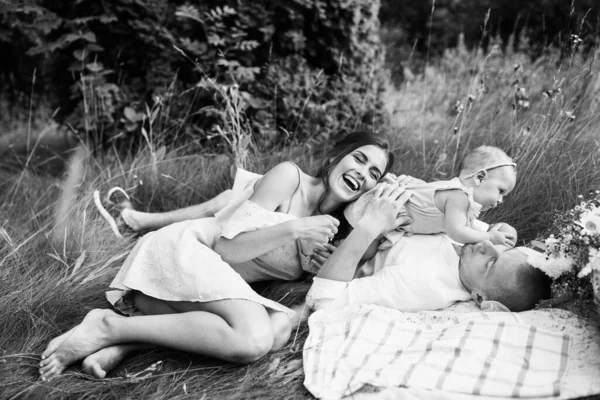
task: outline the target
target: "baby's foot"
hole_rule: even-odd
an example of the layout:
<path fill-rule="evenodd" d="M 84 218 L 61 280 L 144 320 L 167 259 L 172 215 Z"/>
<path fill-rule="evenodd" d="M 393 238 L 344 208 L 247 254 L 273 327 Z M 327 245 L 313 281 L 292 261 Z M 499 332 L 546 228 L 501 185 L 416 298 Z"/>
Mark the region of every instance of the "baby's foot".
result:
<path fill-rule="evenodd" d="M 108 372 L 109 372 L 125 359 L 130 352 L 141 347 L 143 345 L 130 344 L 125 345 L 116 345 L 103 348 L 96 352 L 86 357 L 83 361 L 82 365 L 84 373 L 100 379 L 105 377 Z"/>
<path fill-rule="evenodd" d="M 46 349 L 42 354 L 42 360 L 40 363 L 40 373 L 41 379 L 45 381 L 61 374 L 65 368 L 76 361 L 85 357 L 109 345 L 108 339 L 106 333 L 107 329 L 105 319 L 108 316 L 114 316 L 119 317 L 114 312 L 104 309 L 97 309 L 89 312 L 81 323 L 73 328 L 69 331 L 51 340 Z"/>

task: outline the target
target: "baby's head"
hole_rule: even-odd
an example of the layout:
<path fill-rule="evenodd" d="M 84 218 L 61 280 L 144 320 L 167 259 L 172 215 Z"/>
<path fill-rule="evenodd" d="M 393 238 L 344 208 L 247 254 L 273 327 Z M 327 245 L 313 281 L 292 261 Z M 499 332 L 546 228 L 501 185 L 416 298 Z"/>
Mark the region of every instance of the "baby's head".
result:
<path fill-rule="evenodd" d="M 459 277 L 465 289 L 469 291 L 475 301 L 479 304 L 484 301 L 496 301 L 501 303 L 510 310 L 515 312 L 529 310 L 542 300 L 550 298 L 550 278 L 541 270 L 530 265 L 527 260 L 527 255 L 518 248 L 507 249 L 501 246 L 494 246 L 489 240 L 480 243 L 465 245 L 462 250 L 459 268 Z"/>
<path fill-rule="evenodd" d="M 497 147 L 489 146 L 480 146 L 467 154 L 464 158 L 460 166 L 459 178 L 464 185 L 473 189 L 474 200 L 481 205 L 483 211 L 493 208 L 502 202 L 504 197 L 513 190 L 516 183 L 516 165 L 510 157 L 503 151 Z"/>

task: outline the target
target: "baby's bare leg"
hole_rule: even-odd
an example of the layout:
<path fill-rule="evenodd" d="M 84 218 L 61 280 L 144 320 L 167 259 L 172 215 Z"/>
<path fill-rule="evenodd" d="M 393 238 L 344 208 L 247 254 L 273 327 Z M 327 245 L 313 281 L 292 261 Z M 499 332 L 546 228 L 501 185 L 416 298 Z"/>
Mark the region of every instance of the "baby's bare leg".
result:
<path fill-rule="evenodd" d="M 226 206 L 231 198 L 232 194 L 232 190 L 226 190 L 215 197 L 203 203 L 171 211 L 156 213 L 151 213 L 139 211 L 129 208 L 122 209 L 121 215 L 126 224 L 135 231 L 148 230 L 155 230 L 174 223 L 193 219 L 211 217 Z"/>

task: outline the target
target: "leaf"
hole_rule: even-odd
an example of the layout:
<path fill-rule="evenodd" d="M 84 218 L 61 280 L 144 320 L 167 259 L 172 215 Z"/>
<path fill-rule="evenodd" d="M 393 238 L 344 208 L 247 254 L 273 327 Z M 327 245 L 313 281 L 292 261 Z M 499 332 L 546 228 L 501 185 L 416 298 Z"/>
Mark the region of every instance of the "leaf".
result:
<path fill-rule="evenodd" d="M 70 278 L 72 278 L 80 268 L 82 265 L 86 257 L 86 251 L 84 250 L 77 259 L 74 265 Z"/>
<path fill-rule="evenodd" d="M 104 67 L 102 63 L 98 62 L 94 62 L 92 63 L 86 64 L 86 68 L 91 72 L 94 73 L 98 73 L 104 69 Z"/>
<path fill-rule="evenodd" d="M 141 130 L 141 132 L 143 136 L 149 145 L 151 144 L 150 139 L 148 134 L 145 128 L 142 125 Z"/>
<path fill-rule="evenodd" d="M 156 161 L 160 161 L 163 160 L 166 154 L 166 148 L 165 146 L 161 146 L 155 153 L 155 157 Z"/>
<path fill-rule="evenodd" d="M 257 97 L 253 96 L 248 92 L 244 91 L 240 91 L 239 93 L 249 106 L 255 109 L 261 109 L 267 107 L 267 105 L 265 101 Z"/>
<path fill-rule="evenodd" d="M 101 46 L 95 43 L 90 43 L 84 48 L 89 52 L 100 52 L 104 51 L 104 48 Z"/>
<path fill-rule="evenodd" d="M 66 262 L 56 255 L 51 253 L 47 253 L 47 255 L 63 264 L 64 265 L 68 268 L 68 264 Z"/>
<path fill-rule="evenodd" d="M 85 32 L 81 37 L 87 41 L 92 43 L 96 43 L 97 39 L 96 40 L 96 35 L 92 32 Z"/>
<path fill-rule="evenodd" d="M 129 121 L 136 122 L 138 121 L 136 111 L 131 107 L 125 107 L 124 110 L 124 114 L 125 116 Z"/>
<path fill-rule="evenodd" d="M 82 62 L 86 59 L 89 54 L 87 51 L 80 49 L 76 50 L 74 50 L 73 53 L 74 58 Z"/>
<path fill-rule="evenodd" d="M 71 63 L 68 69 L 69 71 L 74 72 L 81 72 L 84 68 L 82 64 L 78 62 L 74 62 L 72 63 Z"/>
<path fill-rule="evenodd" d="M 5 228 L 1 227 L 3 228 L 0 228 L 0 237 L 6 242 L 11 246 L 9 247 L 14 247 L 14 244 L 11 238 Z"/>
<path fill-rule="evenodd" d="M 72 33 L 71 33 L 64 35 L 61 39 L 62 43 L 61 47 L 62 47 L 80 39 L 81 37 L 80 35 Z"/>
<path fill-rule="evenodd" d="M 253 40 L 250 40 L 246 41 L 242 41 L 239 46 L 240 46 L 240 49 L 244 51 L 250 51 L 256 49 L 259 45 L 259 43 L 257 41 Z"/>
<path fill-rule="evenodd" d="M 150 123 L 153 124 L 160 111 L 160 107 L 156 107 L 151 111 L 150 116 Z"/>
<path fill-rule="evenodd" d="M 546 249 L 546 244 L 540 241 L 534 240 L 530 242 L 533 247 L 540 249 L 545 251 Z"/>

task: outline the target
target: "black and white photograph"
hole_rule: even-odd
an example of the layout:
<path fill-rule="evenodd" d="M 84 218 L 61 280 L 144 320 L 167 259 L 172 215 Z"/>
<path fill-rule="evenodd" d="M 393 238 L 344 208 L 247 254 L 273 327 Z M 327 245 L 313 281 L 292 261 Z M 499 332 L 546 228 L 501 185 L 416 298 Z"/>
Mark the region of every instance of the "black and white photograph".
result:
<path fill-rule="evenodd" d="M 600 1 L 591 0 L 0 0 L 0 395 L 0 399 L 391 400 L 600 400 Z"/>

